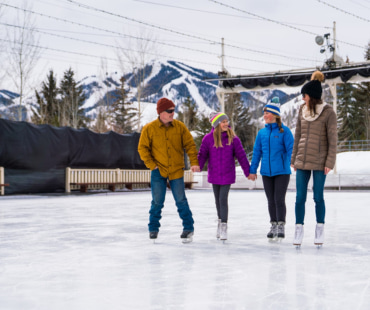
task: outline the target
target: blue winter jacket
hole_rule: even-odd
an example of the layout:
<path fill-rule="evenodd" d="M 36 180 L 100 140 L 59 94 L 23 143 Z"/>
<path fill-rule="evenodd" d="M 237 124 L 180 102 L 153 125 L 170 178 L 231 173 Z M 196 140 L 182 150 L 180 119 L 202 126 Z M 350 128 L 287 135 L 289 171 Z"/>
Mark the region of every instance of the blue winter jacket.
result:
<path fill-rule="evenodd" d="M 199 150 L 198 159 L 201 171 L 208 159 L 208 182 L 212 184 L 223 185 L 232 184 L 236 182 L 235 161 L 235 157 L 238 160 L 246 177 L 249 175 L 249 171 L 250 165 L 240 140 L 236 135 L 231 144 L 227 146 L 228 140 L 227 132 L 222 132 L 221 135 L 222 143 L 223 147 L 216 148 L 214 145 L 214 140 L 213 136 L 214 128 L 212 128 L 211 132 L 205 135 Z"/>
<path fill-rule="evenodd" d="M 294 140 L 293 136 L 289 128 L 283 125 L 284 132 L 280 133 L 279 128 L 277 123 L 272 123 L 270 124 L 266 124 L 264 128 L 259 131 L 254 145 L 253 154 L 250 170 L 250 174 L 256 174 L 260 162 L 261 160 L 261 165 L 260 174 L 266 176 L 272 177 L 273 176 L 287 174 L 291 174 L 290 163 Z"/>

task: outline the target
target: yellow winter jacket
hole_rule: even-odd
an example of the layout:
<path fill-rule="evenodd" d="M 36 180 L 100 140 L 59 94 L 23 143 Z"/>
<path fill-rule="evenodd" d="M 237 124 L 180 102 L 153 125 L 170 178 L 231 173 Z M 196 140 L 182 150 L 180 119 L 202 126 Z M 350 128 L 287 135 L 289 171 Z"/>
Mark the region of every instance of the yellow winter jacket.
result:
<path fill-rule="evenodd" d="M 189 158 L 191 166 L 198 166 L 197 151 L 193 138 L 186 126 L 181 122 L 177 120 L 173 120 L 167 128 L 157 117 L 157 119 L 145 125 L 142 130 L 138 147 L 138 152 L 146 167 L 152 170 L 157 166 L 162 177 L 169 178 L 169 180 L 177 179 L 183 177 L 185 165 L 184 160 L 184 149 Z"/>

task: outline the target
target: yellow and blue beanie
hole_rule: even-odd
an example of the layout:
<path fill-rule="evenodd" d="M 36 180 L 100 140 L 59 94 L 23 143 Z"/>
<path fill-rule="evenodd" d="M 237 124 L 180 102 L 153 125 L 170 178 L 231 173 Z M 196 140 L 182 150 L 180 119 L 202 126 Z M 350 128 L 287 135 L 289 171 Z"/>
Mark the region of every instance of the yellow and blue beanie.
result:
<path fill-rule="evenodd" d="M 229 120 L 228 116 L 225 113 L 221 112 L 211 112 L 209 117 L 209 121 L 210 121 L 214 129 L 215 128 L 219 125 L 217 124 L 221 123 L 224 120 L 226 119 Z"/>
<path fill-rule="evenodd" d="M 268 104 L 264 107 L 263 111 L 269 112 L 278 116 L 280 116 L 280 109 L 279 98 L 277 97 L 273 97 L 271 100 L 270 104 Z"/>

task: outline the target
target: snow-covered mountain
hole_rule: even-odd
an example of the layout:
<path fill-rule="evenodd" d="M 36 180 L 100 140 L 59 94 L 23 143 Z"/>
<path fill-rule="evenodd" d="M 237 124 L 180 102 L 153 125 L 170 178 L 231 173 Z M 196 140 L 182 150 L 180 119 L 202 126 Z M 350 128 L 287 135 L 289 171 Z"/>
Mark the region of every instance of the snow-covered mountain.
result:
<path fill-rule="evenodd" d="M 181 111 L 183 102 L 189 97 L 194 101 L 200 113 L 207 115 L 213 110 L 219 110 L 219 102 L 216 95 L 217 81 L 217 74 L 192 67 L 182 63 L 168 60 L 167 62 L 155 61 L 148 63 L 142 72 L 135 72 L 129 73 L 123 76 L 125 80 L 125 89 L 129 90 L 128 99 L 133 102 L 137 107 L 137 94 L 138 90 L 136 80 L 137 74 L 144 73 L 144 83 L 145 87 L 140 100 L 143 109 L 151 105 L 155 106 L 156 101 L 162 97 L 166 97 L 174 101 L 177 106 L 177 111 Z M 97 114 L 97 108 L 100 106 L 109 106 L 113 100 L 117 97 L 117 91 L 121 84 L 122 73 L 114 72 L 103 77 L 91 76 L 83 78 L 78 84 L 83 87 L 86 97 L 84 107 L 86 114 L 94 119 Z M 252 108 L 262 108 L 273 96 L 278 96 L 283 104 L 296 97 L 298 93 L 292 93 L 279 90 L 266 90 L 262 91 L 253 91 L 242 93 L 241 98 L 243 104 Z M 5 118 L 9 118 L 10 112 L 18 105 L 17 98 L 17 94 L 4 90 L 0 92 L 0 114 Z M 24 105 L 27 110 L 27 116 L 31 115 L 31 107 L 36 105 L 36 96 L 33 94 L 24 99 Z"/>

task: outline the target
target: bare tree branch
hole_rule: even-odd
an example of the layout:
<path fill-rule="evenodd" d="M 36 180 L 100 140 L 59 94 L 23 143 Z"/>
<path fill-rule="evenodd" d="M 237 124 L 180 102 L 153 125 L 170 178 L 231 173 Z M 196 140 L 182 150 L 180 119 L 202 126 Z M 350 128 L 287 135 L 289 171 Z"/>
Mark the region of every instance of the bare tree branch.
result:
<path fill-rule="evenodd" d="M 24 0 L 23 5 L 24 11 L 18 12 L 15 23 L 20 27 L 15 27 L 7 32 L 8 39 L 10 43 L 7 47 L 8 62 L 7 75 L 12 81 L 20 97 L 19 98 L 18 119 L 19 121 L 23 119 L 22 113 L 23 109 L 22 106 L 24 97 L 31 88 L 30 85 L 30 80 L 31 74 L 35 67 L 41 55 L 41 49 L 39 46 L 39 38 L 35 32 L 35 22 L 30 12 L 25 9 L 29 9 L 29 4 Z"/>

